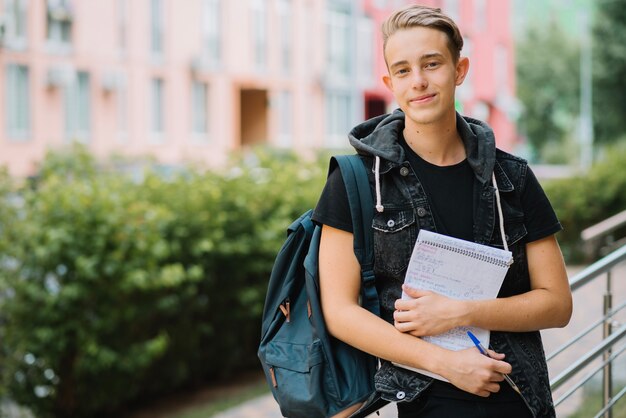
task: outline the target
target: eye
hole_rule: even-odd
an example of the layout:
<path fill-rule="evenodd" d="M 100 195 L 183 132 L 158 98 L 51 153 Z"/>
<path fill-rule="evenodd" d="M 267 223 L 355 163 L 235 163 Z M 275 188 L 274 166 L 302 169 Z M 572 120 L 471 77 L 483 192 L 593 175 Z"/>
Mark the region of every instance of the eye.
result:
<path fill-rule="evenodd" d="M 437 68 L 440 64 L 439 62 L 433 61 L 434 62 L 430 62 L 426 63 L 424 67 L 427 69 L 433 69 Z"/>
<path fill-rule="evenodd" d="M 397 70 L 395 74 L 398 75 L 404 75 L 408 73 L 410 71 L 406 68 L 401 68 Z"/>

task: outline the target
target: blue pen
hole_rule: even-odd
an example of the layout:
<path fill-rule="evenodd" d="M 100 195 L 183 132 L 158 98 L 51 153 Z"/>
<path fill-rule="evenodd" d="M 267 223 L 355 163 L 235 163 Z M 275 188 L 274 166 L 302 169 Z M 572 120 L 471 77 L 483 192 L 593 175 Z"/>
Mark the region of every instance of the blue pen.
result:
<path fill-rule="evenodd" d="M 467 331 L 467 334 L 473 342 L 476 347 L 480 352 L 482 354 L 486 356 L 491 358 L 491 357 L 488 352 L 482 345 L 478 339 L 471 331 Z M 517 393 L 521 395 L 521 391 L 518 387 L 508 375 L 504 374 L 503 375 L 503 376 L 505 380 Z"/>

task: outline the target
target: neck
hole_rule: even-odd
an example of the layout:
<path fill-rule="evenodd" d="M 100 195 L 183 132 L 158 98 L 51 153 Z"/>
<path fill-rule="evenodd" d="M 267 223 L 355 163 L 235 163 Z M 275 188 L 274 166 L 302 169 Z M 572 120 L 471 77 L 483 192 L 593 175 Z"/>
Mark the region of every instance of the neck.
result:
<path fill-rule="evenodd" d="M 428 162 L 435 165 L 444 166 L 457 164 L 466 158 L 464 145 L 456 127 L 456 114 L 453 113 L 451 119 L 449 116 L 446 120 L 437 123 L 421 124 L 417 124 L 409 118 L 405 116 L 405 127 L 403 133 L 405 139 L 407 143 L 415 153 Z"/>

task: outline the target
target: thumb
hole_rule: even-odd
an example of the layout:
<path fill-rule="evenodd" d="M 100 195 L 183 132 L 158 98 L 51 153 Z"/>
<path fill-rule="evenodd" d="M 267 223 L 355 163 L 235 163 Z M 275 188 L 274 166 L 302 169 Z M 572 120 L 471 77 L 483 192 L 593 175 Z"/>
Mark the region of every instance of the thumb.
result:
<path fill-rule="evenodd" d="M 405 293 L 409 296 L 413 298 L 417 298 L 425 296 L 432 294 L 432 292 L 430 291 L 418 289 L 413 288 L 405 284 L 403 284 L 402 288 Z"/>

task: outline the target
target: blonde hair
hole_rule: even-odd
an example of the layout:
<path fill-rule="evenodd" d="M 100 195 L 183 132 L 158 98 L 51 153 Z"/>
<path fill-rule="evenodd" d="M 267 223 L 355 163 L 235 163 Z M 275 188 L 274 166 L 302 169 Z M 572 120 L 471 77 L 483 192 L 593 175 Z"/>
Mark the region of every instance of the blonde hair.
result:
<path fill-rule="evenodd" d="M 385 52 L 387 41 L 397 30 L 408 29 L 415 27 L 423 27 L 435 29 L 444 32 L 448 38 L 448 46 L 456 63 L 459 59 L 463 44 L 463 40 L 458 27 L 452 19 L 443 13 L 440 8 L 434 8 L 418 5 L 412 5 L 395 12 L 384 21 L 381 28 L 383 39 L 383 53 Z"/>

